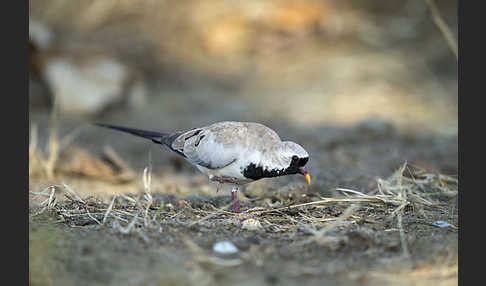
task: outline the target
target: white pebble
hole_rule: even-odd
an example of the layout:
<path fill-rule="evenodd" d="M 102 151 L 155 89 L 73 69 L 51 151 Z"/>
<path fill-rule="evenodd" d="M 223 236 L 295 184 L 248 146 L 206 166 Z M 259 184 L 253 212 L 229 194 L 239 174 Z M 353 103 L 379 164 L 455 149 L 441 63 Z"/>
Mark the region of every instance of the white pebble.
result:
<path fill-rule="evenodd" d="M 261 223 L 257 220 L 251 218 L 242 222 L 242 227 L 243 229 L 252 230 L 258 230 L 262 228 L 262 227 Z"/>
<path fill-rule="evenodd" d="M 440 228 L 450 227 L 454 226 L 453 225 L 445 221 L 439 221 L 441 220 L 437 221 L 436 221 L 431 224 L 433 225 Z"/>
<path fill-rule="evenodd" d="M 213 251 L 214 251 L 221 254 L 230 254 L 237 253 L 238 251 L 238 249 L 232 242 L 228 241 L 221 241 L 223 242 L 218 242 L 213 245 Z"/>

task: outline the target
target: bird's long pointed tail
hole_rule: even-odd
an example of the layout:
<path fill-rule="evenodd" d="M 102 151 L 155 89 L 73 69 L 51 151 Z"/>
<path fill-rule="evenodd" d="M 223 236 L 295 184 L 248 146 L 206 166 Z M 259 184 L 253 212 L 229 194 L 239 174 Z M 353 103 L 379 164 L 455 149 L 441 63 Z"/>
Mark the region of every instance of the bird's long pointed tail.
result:
<path fill-rule="evenodd" d="M 133 135 L 149 139 L 156 143 L 160 144 L 164 144 L 169 145 L 171 140 L 172 134 L 168 133 L 164 133 L 144 130 L 137 129 L 119 126 L 104 124 L 99 123 L 95 123 L 93 124 L 98 126 L 112 129 L 124 132 L 129 133 Z"/>

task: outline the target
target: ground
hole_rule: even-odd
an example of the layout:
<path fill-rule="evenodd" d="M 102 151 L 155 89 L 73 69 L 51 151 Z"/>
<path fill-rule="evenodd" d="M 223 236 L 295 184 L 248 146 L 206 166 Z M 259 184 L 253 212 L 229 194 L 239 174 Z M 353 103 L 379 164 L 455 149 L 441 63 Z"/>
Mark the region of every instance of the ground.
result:
<path fill-rule="evenodd" d="M 44 167 L 35 167 L 32 157 L 49 162 L 48 136 L 51 117 L 48 111 L 32 110 L 30 117 L 38 130 L 37 146 L 32 151 L 30 183 L 29 255 L 30 278 L 33 285 L 297 285 L 412 285 L 457 285 L 458 225 L 457 198 L 457 135 L 403 131 L 382 119 L 366 119 L 357 124 L 346 126 L 325 125 L 318 127 L 298 128 L 277 120 L 264 122 L 280 133 L 281 137 L 301 143 L 310 153 L 309 170 L 312 176 L 312 183 L 309 187 L 302 176 L 297 175 L 280 178 L 265 179 L 247 185 L 240 197 L 243 213 L 231 213 L 231 198 L 228 185 L 216 194 L 216 186 L 180 157 L 149 141 L 89 125 L 83 119 L 57 119 L 59 142 L 71 141 L 59 150 L 52 177 L 47 177 Z M 219 105 L 199 105 L 198 114 L 182 113 L 169 104 L 159 105 L 157 111 L 145 110 L 149 114 L 158 114 L 167 120 L 147 123 L 137 118 L 152 118 L 116 110 L 96 120 L 108 123 L 123 121 L 125 125 L 156 130 L 169 130 L 157 124 L 177 126 L 176 120 L 196 121 L 195 116 L 217 112 L 224 115 L 231 113 L 237 118 L 251 115 L 219 109 L 226 104 L 242 104 L 238 98 L 227 98 L 214 93 Z M 238 248 L 238 253 L 224 255 L 213 251 L 213 244 L 228 240 Z M 451 223 L 450 227 L 433 226 L 436 221 Z M 150 178 L 146 188 L 143 173 L 148 166 L 145 178 Z M 261 227 L 256 227 L 249 219 L 257 220 Z M 193 98 L 193 104 L 200 104 L 202 100 Z M 78 132 L 76 126 L 85 126 Z"/>

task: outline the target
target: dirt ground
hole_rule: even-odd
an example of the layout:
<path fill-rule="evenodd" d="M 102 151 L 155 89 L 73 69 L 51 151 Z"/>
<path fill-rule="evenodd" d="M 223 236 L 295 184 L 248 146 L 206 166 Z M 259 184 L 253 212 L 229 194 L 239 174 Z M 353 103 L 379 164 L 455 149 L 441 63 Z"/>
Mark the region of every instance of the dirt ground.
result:
<path fill-rule="evenodd" d="M 29 227 L 30 278 L 32 285 L 388 285 L 457 285 L 458 225 L 457 196 L 457 182 L 451 185 L 452 195 L 439 194 L 434 197 L 435 205 L 429 206 L 413 200 L 402 210 L 400 227 L 397 215 L 392 214 L 399 204 L 374 200 L 346 201 L 346 193 L 335 188 L 344 188 L 376 196 L 378 179 L 387 180 L 407 162 L 434 174 L 457 175 L 457 135 L 403 131 L 385 120 L 368 119 L 354 125 L 344 126 L 297 127 L 278 120 L 264 122 L 280 133 L 280 137 L 301 142 L 311 155 L 309 166 L 313 181 L 309 187 L 301 176 L 266 179 L 247 185 L 241 197 L 243 214 L 233 214 L 228 207 L 231 202 L 228 187 L 216 194 L 216 186 L 189 164 L 170 152 L 148 141 L 88 125 L 85 119 L 60 119 L 57 124 L 61 141 L 74 132 L 78 134 L 58 157 L 53 178 L 34 172 L 30 175 L 31 205 Z M 254 116 L 249 112 L 227 109 L 220 106 L 249 106 L 239 98 L 224 97 L 225 92 L 211 94 L 217 105 L 203 105 L 204 96 L 193 97 L 187 112 L 181 112 L 178 100 L 156 105 L 158 110 L 145 110 L 144 114 L 115 110 L 96 120 L 158 130 L 179 129 L 198 120 L 204 125 L 210 120 L 203 117 L 218 111 L 226 119 L 246 120 Z M 31 122 L 38 126 L 38 150 L 47 150 L 50 114 L 47 110 L 33 110 L 29 114 Z M 213 251 L 213 244 L 230 240 L 238 249 L 237 253 L 223 255 Z M 143 169 L 152 165 L 150 189 L 151 201 L 144 197 Z M 105 146 L 110 146 L 122 163 L 108 165 Z M 67 198 L 64 183 L 83 200 Z M 435 185 L 421 185 L 425 194 L 437 194 Z M 247 218 L 257 220 L 262 227 L 249 230 Z M 52 184 L 56 186 L 53 193 L 59 200 L 47 204 Z M 446 221 L 453 226 L 442 228 L 432 225 L 437 221 Z M 114 194 L 112 214 L 102 223 Z M 316 203 L 324 198 L 333 198 L 339 200 Z M 346 210 L 352 206 L 352 214 L 346 217 Z M 188 96 L 196 92 L 183 90 Z M 83 126 L 78 133 L 76 126 Z"/>
<path fill-rule="evenodd" d="M 368 8 L 372 15 L 358 17 L 367 10 L 351 0 L 348 8 L 336 14 L 334 26 L 321 24 L 326 32 L 274 31 L 273 22 L 251 34 L 254 21 L 229 23 L 229 28 L 239 30 L 245 44 L 251 46 L 241 57 L 220 59 L 205 54 L 196 46 L 207 26 L 188 28 L 194 12 L 214 11 L 209 7 L 190 4 L 170 14 L 150 7 L 121 21 L 134 30 L 127 30 L 96 22 L 96 9 L 81 1 L 73 7 L 62 1 L 42 1 L 31 4 L 30 15 L 48 19 L 56 31 L 65 31 L 63 41 L 82 48 L 82 39 L 119 49 L 124 57 L 150 67 L 145 76 L 148 92 L 147 101 L 142 107 L 114 106 L 95 116 L 77 117 L 64 114 L 54 116 L 45 90 L 32 85 L 29 97 L 30 146 L 29 151 L 29 273 L 31 285 L 458 285 L 458 186 L 457 61 L 427 13 L 427 7 L 405 1 L 397 14 L 393 5 Z M 246 185 L 239 195 L 242 213 L 232 214 L 229 187 L 225 185 L 217 194 L 215 185 L 179 156 L 149 141 L 91 125 L 97 122 L 168 132 L 198 127 L 224 120 L 260 122 L 274 129 L 282 139 L 296 141 L 310 153 L 308 168 L 313 180 L 310 186 L 298 175 L 262 180 Z M 164 62 L 151 57 L 137 42 L 145 30 L 151 31 L 146 37 L 168 48 L 147 50 L 159 56 L 182 54 Z M 177 22 L 180 29 L 193 31 L 197 36 L 177 38 L 179 29 L 153 29 L 154 24 Z M 230 253 L 217 252 L 214 247 L 226 240 L 237 249 Z M 120 5 L 99 5 L 107 14 Z M 211 1 L 234 9 L 232 1 Z M 454 1 L 450 9 L 448 21 L 454 23 Z M 176 2 L 150 2 L 166 8 Z M 230 37 L 225 46 L 232 51 L 234 39 Z M 77 13 L 83 4 L 88 6 L 84 13 Z M 152 16 L 137 20 L 145 12 Z M 213 27 L 225 27 L 226 20 Z M 357 29 L 345 34 L 349 26 Z M 73 13 L 64 13 L 64 5 Z M 198 56 L 184 58 L 190 52 Z"/>

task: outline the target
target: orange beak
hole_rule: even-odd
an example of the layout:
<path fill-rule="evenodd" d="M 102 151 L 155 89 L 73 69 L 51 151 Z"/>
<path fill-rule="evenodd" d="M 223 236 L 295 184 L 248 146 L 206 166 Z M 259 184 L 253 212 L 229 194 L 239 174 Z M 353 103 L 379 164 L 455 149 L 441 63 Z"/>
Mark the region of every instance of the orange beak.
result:
<path fill-rule="evenodd" d="M 309 185 L 310 183 L 311 185 L 311 178 L 309 173 L 308 172 L 306 167 L 301 167 L 300 169 L 301 173 L 305 176 L 305 178 Z"/>
<path fill-rule="evenodd" d="M 305 176 L 306 180 L 307 180 L 308 184 L 311 184 L 311 178 L 309 173 L 308 172 Z"/>

